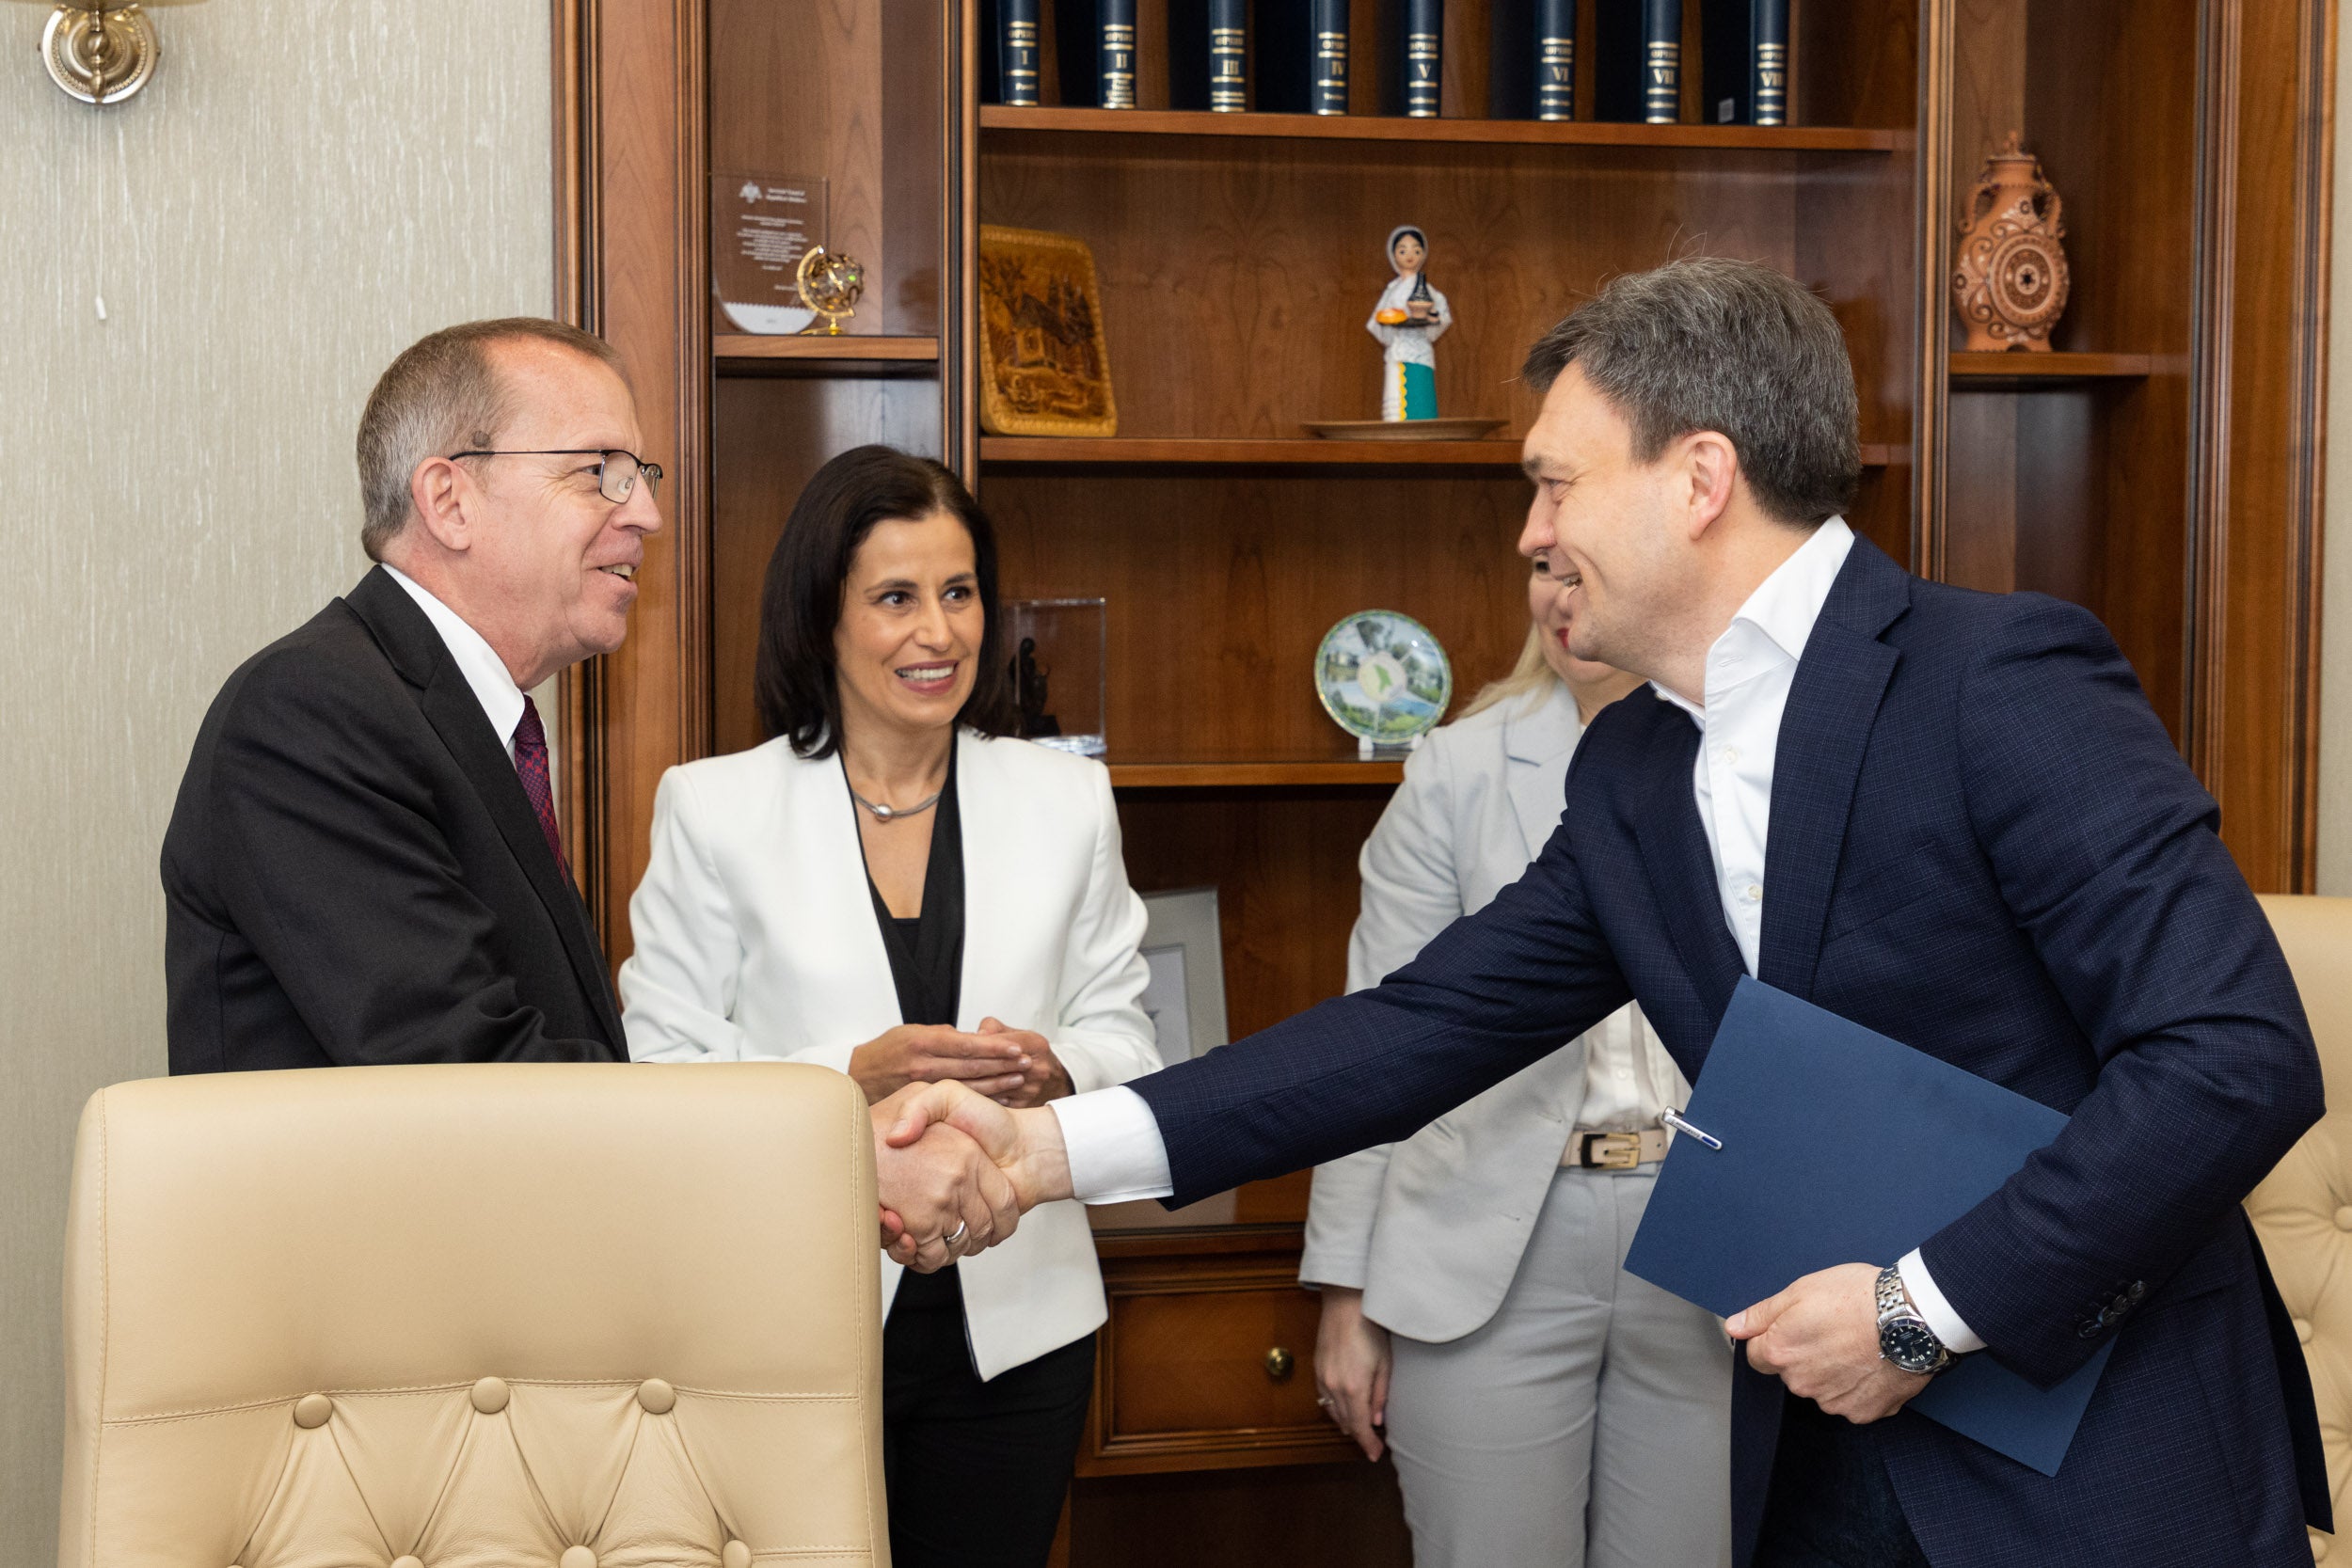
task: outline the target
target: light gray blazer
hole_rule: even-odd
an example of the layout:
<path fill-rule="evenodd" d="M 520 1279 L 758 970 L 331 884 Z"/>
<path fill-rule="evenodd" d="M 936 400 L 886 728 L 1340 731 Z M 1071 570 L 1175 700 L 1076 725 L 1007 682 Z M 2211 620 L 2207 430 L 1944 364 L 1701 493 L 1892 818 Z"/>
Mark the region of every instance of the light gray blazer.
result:
<path fill-rule="evenodd" d="M 1492 1318 L 1516 1272 L 1584 1097 L 1587 1041 L 1603 1029 L 1634 1027 L 1640 1041 L 1636 1065 L 1671 1104 L 1681 1104 L 1688 1088 L 1653 1031 L 1631 1006 L 1428 1125 L 1405 1142 L 1375 1147 L 1316 1168 L 1300 1273 L 1301 1281 L 1362 1289 L 1366 1316 L 1397 1333 L 1432 1343 L 1458 1338 Z M 1454 919 L 1482 908 L 1521 875 L 1562 818 L 1566 769 L 1582 729 L 1571 692 L 1556 681 L 1546 698 L 1511 700 L 1433 732 L 1406 763 L 1405 780 L 1361 851 L 1361 910 L 1350 941 L 1349 990 L 1366 989 L 1406 963 Z"/>

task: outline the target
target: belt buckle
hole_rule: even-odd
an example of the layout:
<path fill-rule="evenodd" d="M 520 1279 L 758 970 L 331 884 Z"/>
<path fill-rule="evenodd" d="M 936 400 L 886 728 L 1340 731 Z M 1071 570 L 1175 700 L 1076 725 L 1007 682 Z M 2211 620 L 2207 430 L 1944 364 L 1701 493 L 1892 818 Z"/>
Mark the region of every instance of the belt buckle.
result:
<path fill-rule="evenodd" d="M 1583 1133 L 1581 1159 L 1585 1166 L 1619 1170 L 1635 1168 L 1640 1163 L 1641 1141 L 1638 1133 L 1627 1132 Z"/>

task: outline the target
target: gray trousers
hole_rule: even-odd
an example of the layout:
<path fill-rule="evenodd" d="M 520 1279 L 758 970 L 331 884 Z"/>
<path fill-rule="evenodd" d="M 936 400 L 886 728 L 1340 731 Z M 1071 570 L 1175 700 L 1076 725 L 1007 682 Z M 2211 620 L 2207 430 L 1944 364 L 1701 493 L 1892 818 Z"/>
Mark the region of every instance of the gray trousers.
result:
<path fill-rule="evenodd" d="M 1716 1318 L 1620 1270 L 1654 1181 L 1654 1166 L 1625 1174 L 1565 1169 L 1555 1177 L 1515 1278 L 1493 1320 L 1465 1338 L 1438 1344 L 1392 1336 L 1393 1366 L 1386 1421 L 1420 1568 L 1726 1568 L 1729 1561 L 1729 1348 Z"/>

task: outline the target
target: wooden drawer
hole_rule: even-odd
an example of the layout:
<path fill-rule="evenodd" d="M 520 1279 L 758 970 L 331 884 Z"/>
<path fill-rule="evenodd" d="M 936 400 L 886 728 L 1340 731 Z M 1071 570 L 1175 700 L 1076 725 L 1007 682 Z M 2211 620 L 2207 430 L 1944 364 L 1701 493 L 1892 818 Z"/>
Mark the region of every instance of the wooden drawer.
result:
<path fill-rule="evenodd" d="M 1357 1453 L 1317 1406 L 1312 1362 L 1320 1300 L 1295 1284 L 1295 1244 L 1255 1254 L 1104 1259 L 1110 1317 L 1101 1336 L 1093 1409 L 1078 1473 L 1096 1475 L 1332 1461 Z"/>

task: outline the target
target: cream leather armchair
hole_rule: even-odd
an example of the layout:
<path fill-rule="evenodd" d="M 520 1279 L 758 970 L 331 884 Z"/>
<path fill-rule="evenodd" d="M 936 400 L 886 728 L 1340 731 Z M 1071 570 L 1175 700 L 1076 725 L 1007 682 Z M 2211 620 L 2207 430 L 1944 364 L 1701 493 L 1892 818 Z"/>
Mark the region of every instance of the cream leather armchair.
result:
<path fill-rule="evenodd" d="M 59 1561 L 68 1568 L 728 1568 L 887 1564 L 880 1434 L 879 1278 L 869 1119 L 850 1081 L 817 1068 L 743 1065 L 406 1067 L 217 1075 L 122 1084 L 92 1098 L 80 1127 L 67 1261 L 68 1441 Z"/>
<path fill-rule="evenodd" d="M 2340 1529 L 2352 1519 L 2352 897 L 2266 896 L 2262 899 L 2296 977 L 2322 1059 L 2328 1110 L 2249 1198 L 2248 1203 L 2281 1295 L 2303 1340 L 2326 1446 L 2329 1482 Z M 2336 1540 L 2312 1532 L 2314 1559 L 2352 1558 Z"/>

